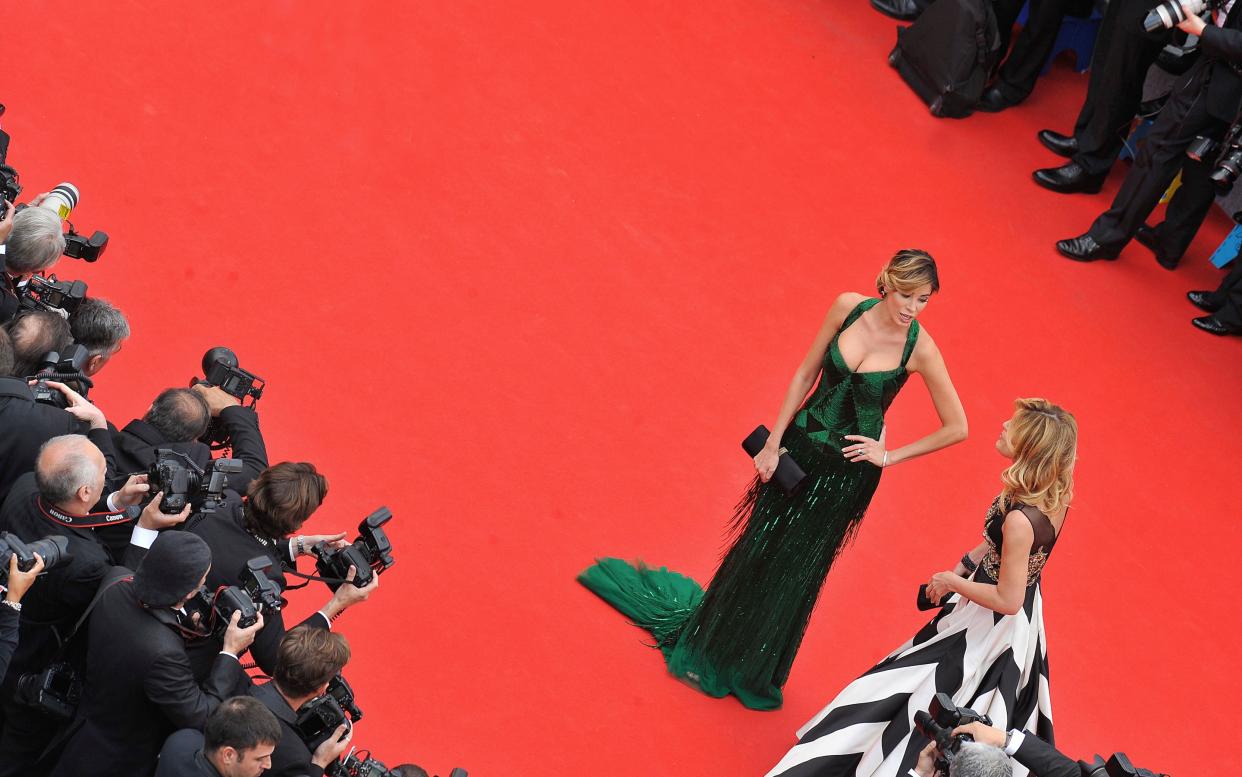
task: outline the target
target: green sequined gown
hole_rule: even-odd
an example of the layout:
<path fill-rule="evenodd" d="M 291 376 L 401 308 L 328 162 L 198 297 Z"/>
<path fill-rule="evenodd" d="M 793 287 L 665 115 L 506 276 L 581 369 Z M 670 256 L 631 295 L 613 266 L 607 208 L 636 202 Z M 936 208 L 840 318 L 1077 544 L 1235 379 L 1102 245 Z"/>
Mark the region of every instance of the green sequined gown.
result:
<path fill-rule="evenodd" d="M 655 569 L 613 558 L 600 559 L 577 579 L 655 637 L 671 673 L 688 680 L 713 697 L 735 694 L 745 706 L 755 709 L 780 708 L 783 687 L 824 581 L 836 556 L 852 537 L 879 482 L 881 469 L 869 463 L 850 463 L 841 454 L 845 434 L 859 434 L 878 439 L 882 429 L 884 413 L 908 377 L 905 367 L 918 337 L 918 323 L 912 321 L 899 367 L 888 371 L 852 373 L 839 354 L 837 341 L 843 331 L 880 300 L 868 299 L 853 309 L 826 350 L 819 384 L 795 416 L 781 442 L 809 476 L 797 494 L 789 497 L 776 483 L 762 484 L 756 479 L 740 501 L 733 519 L 737 536 L 705 592 L 693 580 L 663 568 Z"/>

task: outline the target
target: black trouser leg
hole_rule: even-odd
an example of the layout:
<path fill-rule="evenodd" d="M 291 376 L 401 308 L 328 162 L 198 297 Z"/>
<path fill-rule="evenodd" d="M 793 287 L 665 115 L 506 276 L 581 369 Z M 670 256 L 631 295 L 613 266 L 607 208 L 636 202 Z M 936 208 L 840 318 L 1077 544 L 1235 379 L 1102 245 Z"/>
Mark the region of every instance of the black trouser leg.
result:
<path fill-rule="evenodd" d="M 1232 328 L 1242 329 L 1242 255 L 1234 259 L 1232 269 L 1215 292 L 1211 295 L 1210 300 L 1213 304 L 1220 304 L 1220 309 L 1213 315 L 1222 323 Z"/>
<path fill-rule="evenodd" d="M 1214 159 L 1205 162 L 1192 160 L 1187 157 L 1182 169 L 1182 183 L 1171 199 L 1165 213 L 1165 219 L 1156 229 L 1157 239 L 1166 256 L 1171 259 L 1180 259 L 1190 245 L 1214 201 L 1216 193 L 1209 176 L 1214 166 Z M 1225 128 L 1222 121 L 1222 129 L 1217 135 L 1222 135 Z"/>
<path fill-rule="evenodd" d="M 1148 11 L 1149 0 L 1115 0 L 1109 3 L 1102 21 L 1093 60 L 1086 98 L 1074 132 L 1080 150 L 1073 158 L 1089 175 L 1103 175 L 1109 171 L 1121 152 L 1133 118 L 1141 102 L 1146 73 L 1172 34 L 1166 33 L 1156 38 L 1149 37 L 1142 30 L 1142 19 Z"/>
<path fill-rule="evenodd" d="M 1012 50 L 1001 67 L 996 85 L 1008 102 L 1015 104 L 1025 99 L 1032 91 L 1043 67 L 1051 53 L 1071 0 L 1031 0 L 1028 20 L 1015 39 Z"/>
<path fill-rule="evenodd" d="M 5 725 L 0 741 L 0 777 L 29 777 L 40 773 L 35 765 L 39 757 L 58 731 L 58 724 L 41 713 L 10 701 L 4 703 L 5 713 Z"/>
<path fill-rule="evenodd" d="M 1223 122 L 1209 115 L 1206 108 L 1206 91 L 1207 69 L 1201 59 L 1178 83 L 1161 113 L 1110 208 L 1094 221 L 1088 233 L 1102 246 L 1122 246 L 1128 242 L 1158 203 L 1161 196 L 1188 159 L 1185 155 L 1186 149 L 1196 136 L 1204 134 L 1220 138 L 1226 128 Z M 1192 191 L 1187 207 L 1195 205 L 1200 192 Z"/>
<path fill-rule="evenodd" d="M 1012 34 L 1013 27 L 1020 12 L 1025 0 L 994 0 L 993 7 L 1000 37 L 1000 54 L 1003 59 L 1008 50 Z"/>

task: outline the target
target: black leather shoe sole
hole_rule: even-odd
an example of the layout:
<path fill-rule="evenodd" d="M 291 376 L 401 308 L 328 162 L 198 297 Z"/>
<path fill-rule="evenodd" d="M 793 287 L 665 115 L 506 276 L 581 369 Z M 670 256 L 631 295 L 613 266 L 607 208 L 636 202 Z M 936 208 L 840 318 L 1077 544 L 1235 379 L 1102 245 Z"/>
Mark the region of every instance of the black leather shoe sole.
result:
<path fill-rule="evenodd" d="M 1215 305 L 1209 302 L 1210 296 L 1210 292 L 1204 291 L 1189 291 L 1186 298 L 1194 305 L 1200 309 L 1208 313 L 1214 313 L 1220 309 L 1221 305 Z"/>
<path fill-rule="evenodd" d="M 1034 182 L 1044 188 L 1059 193 L 1067 194 L 1080 193 L 1095 194 L 1101 191 L 1105 178 L 1102 176 L 1098 177 L 1082 176 L 1075 179 L 1066 179 L 1056 176 L 1055 169 L 1037 170 L 1032 175 Z"/>
<path fill-rule="evenodd" d="M 1050 130 L 1041 130 L 1037 135 L 1039 142 L 1046 148 L 1053 153 L 1066 158 L 1072 158 L 1078 151 L 1077 140 L 1071 136 L 1065 136 Z"/>

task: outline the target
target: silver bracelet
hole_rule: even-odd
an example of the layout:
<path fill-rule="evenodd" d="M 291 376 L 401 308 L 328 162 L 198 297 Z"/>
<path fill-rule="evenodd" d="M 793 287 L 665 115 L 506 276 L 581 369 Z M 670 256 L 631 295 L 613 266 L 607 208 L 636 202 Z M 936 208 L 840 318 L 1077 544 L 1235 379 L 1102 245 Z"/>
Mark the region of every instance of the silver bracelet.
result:
<path fill-rule="evenodd" d="M 881 466 L 883 468 L 887 467 L 888 461 L 888 456 L 889 454 L 887 450 L 885 450 Z"/>
<path fill-rule="evenodd" d="M 10 601 L 6 599 L 1 602 L 11 608 L 17 612 L 20 613 L 22 609 L 21 603 L 17 601 Z"/>

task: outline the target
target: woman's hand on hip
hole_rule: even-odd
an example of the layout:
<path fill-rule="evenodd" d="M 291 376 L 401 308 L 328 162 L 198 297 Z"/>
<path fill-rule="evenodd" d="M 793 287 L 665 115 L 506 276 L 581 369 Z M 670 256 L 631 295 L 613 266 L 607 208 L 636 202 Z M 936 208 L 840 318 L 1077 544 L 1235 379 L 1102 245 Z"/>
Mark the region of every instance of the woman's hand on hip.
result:
<path fill-rule="evenodd" d="M 842 452 L 847 460 L 854 462 L 868 462 L 878 467 L 885 466 L 885 447 L 880 441 L 861 435 L 847 435 L 843 438 L 851 443 L 842 447 Z"/>

